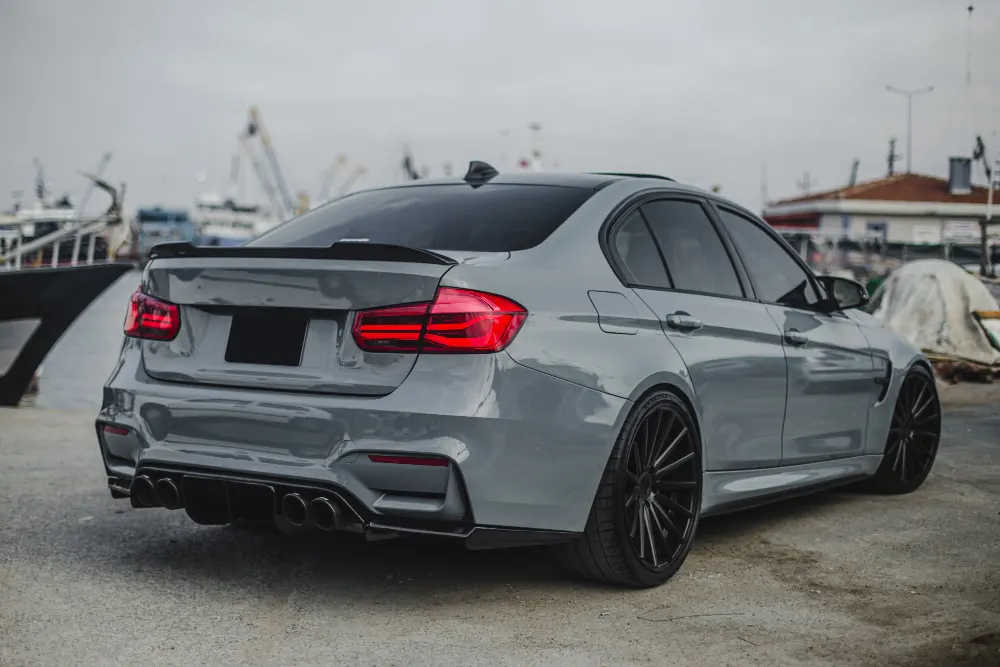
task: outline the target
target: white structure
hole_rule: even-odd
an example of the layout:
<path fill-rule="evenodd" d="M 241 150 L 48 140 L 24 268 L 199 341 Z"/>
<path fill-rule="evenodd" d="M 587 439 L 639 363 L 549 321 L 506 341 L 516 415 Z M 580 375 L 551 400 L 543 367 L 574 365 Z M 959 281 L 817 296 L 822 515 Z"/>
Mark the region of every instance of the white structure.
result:
<path fill-rule="evenodd" d="M 807 234 L 832 241 L 845 238 L 851 240 L 876 239 L 889 244 L 978 244 L 980 240 L 980 223 L 987 215 L 988 188 L 971 185 L 971 161 L 967 158 L 952 158 L 949 180 L 912 173 L 899 174 L 849 187 L 771 203 L 764 208 L 763 217 L 776 229 L 785 233 Z"/>
<path fill-rule="evenodd" d="M 216 195 L 206 194 L 199 197 L 196 201 L 194 216 L 194 222 L 199 234 L 199 245 L 221 245 L 226 246 L 239 245 L 256 237 L 275 226 L 278 220 L 258 206 L 238 204 L 232 199 L 224 199 Z"/>

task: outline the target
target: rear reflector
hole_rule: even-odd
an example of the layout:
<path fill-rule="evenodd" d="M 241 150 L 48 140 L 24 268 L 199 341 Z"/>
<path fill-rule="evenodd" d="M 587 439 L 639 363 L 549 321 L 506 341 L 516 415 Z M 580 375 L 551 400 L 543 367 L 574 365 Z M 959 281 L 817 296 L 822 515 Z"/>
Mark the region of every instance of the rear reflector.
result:
<path fill-rule="evenodd" d="M 145 294 L 138 290 L 131 295 L 124 327 L 124 334 L 129 337 L 152 340 L 170 341 L 176 337 L 180 328 L 180 314 L 178 306 Z"/>
<path fill-rule="evenodd" d="M 519 331 L 527 316 L 527 312 L 520 304 L 501 296 L 470 290 L 454 288 L 440 288 L 433 302 L 373 309 L 357 312 L 353 328 L 354 340 L 362 350 L 374 352 L 469 353 L 496 352 L 505 348 Z"/>
<path fill-rule="evenodd" d="M 116 435 L 124 436 L 129 434 L 129 429 L 122 427 L 110 425 L 104 425 L 103 429 L 105 433 Z"/>
<path fill-rule="evenodd" d="M 380 455 L 369 455 L 368 458 L 375 463 L 383 463 L 407 465 L 429 466 L 436 467 L 447 467 L 449 462 L 448 459 L 437 457 L 412 456 Z"/>

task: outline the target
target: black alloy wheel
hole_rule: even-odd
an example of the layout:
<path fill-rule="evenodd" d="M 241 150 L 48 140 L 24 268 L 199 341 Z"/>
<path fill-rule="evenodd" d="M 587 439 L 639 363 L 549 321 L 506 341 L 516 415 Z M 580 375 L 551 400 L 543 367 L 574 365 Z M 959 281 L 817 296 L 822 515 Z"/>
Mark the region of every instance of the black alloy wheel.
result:
<path fill-rule="evenodd" d="M 941 433 L 941 409 L 934 378 L 924 366 L 916 366 L 906 376 L 900 389 L 892 416 L 883 460 L 872 482 L 874 490 L 881 493 L 896 494 L 909 493 L 919 488 L 927 477 L 935 460 Z"/>
<path fill-rule="evenodd" d="M 702 470 L 699 432 L 693 417 L 684 402 L 673 392 L 658 390 L 641 400 L 627 419 L 610 457 L 583 536 L 575 541 L 557 548 L 558 560 L 574 574 L 602 582 L 639 587 L 655 586 L 663 583 L 679 569 L 691 547 L 696 530 L 701 502 Z"/>
<path fill-rule="evenodd" d="M 696 522 L 698 479 L 700 475 L 696 463 L 697 451 L 693 433 L 670 403 L 661 403 L 649 411 L 636 431 L 625 458 L 624 509 L 630 542 L 635 554 L 644 565 L 655 571 L 673 562 L 688 542 Z"/>

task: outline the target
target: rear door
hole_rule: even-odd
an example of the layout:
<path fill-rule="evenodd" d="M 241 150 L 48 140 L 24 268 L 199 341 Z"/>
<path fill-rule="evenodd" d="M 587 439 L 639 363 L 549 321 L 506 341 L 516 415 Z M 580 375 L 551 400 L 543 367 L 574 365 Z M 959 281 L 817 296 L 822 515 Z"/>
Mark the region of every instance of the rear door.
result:
<path fill-rule="evenodd" d="M 707 448 L 705 454 L 706 470 L 748 469 L 776 466 L 781 460 L 781 431 L 785 407 L 786 371 L 779 330 L 762 305 L 748 299 L 726 248 L 709 217 L 704 203 L 694 198 L 663 198 L 644 202 L 618 221 L 610 236 L 612 249 L 630 286 L 657 315 L 666 336 L 684 360 L 702 408 L 700 423 Z"/>
<path fill-rule="evenodd" d="M 782 450 L 782 464 L 792 464 L 852 456 L 863 453 L 869 411 L 881 392 L 867 341 L 857 324 L 841 312 L 823 313 L 817 309 L 821 293 L 813 275 L 780 239 L 758 222 L 733 209 L 717 206 L 718 213 L 725 229 L 733 240 L 757 294 L 782 332 L 784 349 L 788 362 L 788 396 Z"/>

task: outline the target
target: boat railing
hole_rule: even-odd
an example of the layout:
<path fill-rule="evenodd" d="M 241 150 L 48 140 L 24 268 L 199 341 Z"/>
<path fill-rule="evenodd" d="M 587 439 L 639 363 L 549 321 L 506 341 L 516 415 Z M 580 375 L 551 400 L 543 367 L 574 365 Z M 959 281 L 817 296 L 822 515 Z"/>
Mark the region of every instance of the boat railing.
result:
<path fill-rule="evenodd" d="M 8 242 L 0 253 L 0 268 L 7 270 L 19 270 L 26 266 L 25 260 L 33 256 L 40 257 L 51 247 L 51 267 L 60 265 L 60 251 L 62 244 L 71 241 L 73 245 L 73 252 L 69 263 L 74 267 L 81 263 L 88 265 L 109 260 L 108 257 L 95 258 L 97 239 L 109 228 L 122 222 L 117 216 L 102 216 L 94 218 L 83 218 L 74 220 L 69 224 L 46 235 L 26 242 L 23 227 L 40 223 L 55 222 L 65 225 L 65 221 L 39 219 L 27 220 L 0 219 L 0 237 Z M 80 260 L 81 250 L 86 241 L 87 251 L 85 260 Z M 31 264 L 37 268 L 40 264 Z"/>

